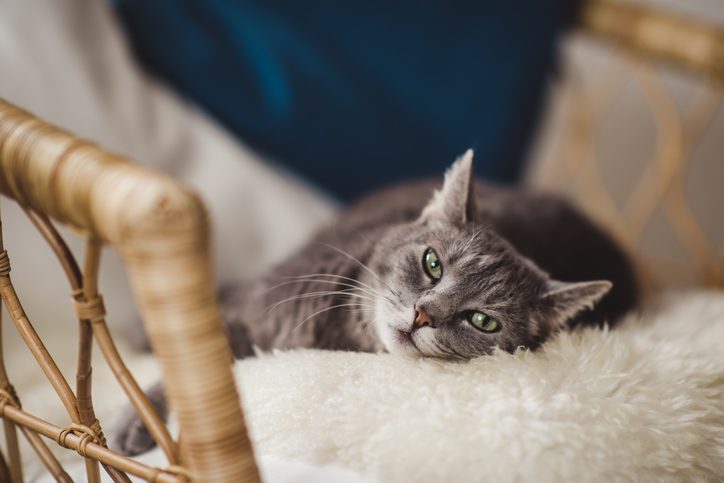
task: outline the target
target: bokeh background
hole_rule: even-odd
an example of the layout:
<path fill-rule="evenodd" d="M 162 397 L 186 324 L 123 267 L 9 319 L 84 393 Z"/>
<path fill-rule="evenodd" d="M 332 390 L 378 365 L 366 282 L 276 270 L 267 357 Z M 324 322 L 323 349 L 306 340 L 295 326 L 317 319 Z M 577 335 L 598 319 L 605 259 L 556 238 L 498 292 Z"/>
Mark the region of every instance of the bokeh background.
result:
<path fill-rule="evenodd" d="M 262 1 L 188 3 L 115 0 L 116 12 L 133 52 L 143 68 L 201 107 L 254 150 L 284 166 L 344 203 L 382 186 L 413 177 L 438 176 L 448 162 L 469 147 L 476 148 L 476 174 L 493 182 L 515 184 L 525 180 L 530 184 L 567 193 L 619 238 L 639 258 L 643 281 L 649 286 L 723 285 L 724 227 L 719 221 L 717 187 L 724 178 L 718 132 L 722 133 L 721 89 L 724 59 L 722 33 L 724 6 L 711 0 L 626 2 L 594 0 L 519 0 L 515 2 L 400 2 L 393 5 L 372 2 Z"/>
<path fill-rule="evenodd" d="M 646 281 L 651 288 L 707 286 L 721 287 L 724 283 L 724 195 L 721 188 L 724 182 L 724 111 L 722 107 L 724 78 L 683 69 L 680 63 L 669 63 L 624 49 L 583 29 L 579 29 L 564 41 L 562 52 L 563 65 L 561 79 L 552 85 L 546 117 L 539 135 L 527 179 L 530 184 L 568 193 L 592 215 L 605 224 L 637 255 Z M 665 15 L 669 21 L 693 21 L 695 29 L 713 28 L 718 34 L 719 53 L 709 52 L 721 60 L 724 3 L 708 0 L 641 0 L 621 3 L 648 7 L 647 15 Z M 695 52 L 702 47 L 689 38 L 688 50 Z"/>

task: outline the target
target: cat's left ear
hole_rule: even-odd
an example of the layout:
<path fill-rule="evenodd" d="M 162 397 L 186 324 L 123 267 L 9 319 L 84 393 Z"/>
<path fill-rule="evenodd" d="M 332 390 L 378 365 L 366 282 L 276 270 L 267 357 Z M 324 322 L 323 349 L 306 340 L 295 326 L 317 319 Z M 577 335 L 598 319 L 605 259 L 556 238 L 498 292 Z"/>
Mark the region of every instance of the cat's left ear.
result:
<path fill-rule="evenodd" d="M 585 309 L 591 308 L 609 292 L 613 285 L 610 281 L 604 280 L 581 282 L 562 282 L 554 280 L 547 281 L 547 292 L 542 296 L 543 300 L 551 304 L 554 312 L 552 324 L 557 327 L 563 325 L 577 314 Z"/>
<path fill-rule="evenodd" d="M 472 221 L 475 211 L 473 187 L 474 189 L 473 166 L 473 150 L 469 149 L 447 170 L 442 188 L 434 193 L 433 198 L 423 210 L 420 219 L 424 221 L 443 221 L 456 224 L 464 224 Z"/>

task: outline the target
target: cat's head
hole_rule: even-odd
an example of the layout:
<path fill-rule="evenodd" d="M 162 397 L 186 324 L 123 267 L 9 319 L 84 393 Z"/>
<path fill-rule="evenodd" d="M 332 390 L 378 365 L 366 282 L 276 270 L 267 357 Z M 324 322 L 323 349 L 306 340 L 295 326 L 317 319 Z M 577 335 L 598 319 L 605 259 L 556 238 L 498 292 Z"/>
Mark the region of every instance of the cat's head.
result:
<path fill-rule="evenodd" d="M 370 268 L 380 276 L 369 281 L 380 294 L 374 303 L 374 318 L 376 331 L 388 351 L 438 357 L 468 358 L 490 353 L 495 346 L 510 352 L 519 347 L 535 348 L 580 311 L 593 305 L 610 290 L 612 284 L 607 281 L 591 281 L 568 283 L 553 280 L 530 260 L 524 257 L 491 229 L 475 222 L 474 187 L 472 164 L 472 151 L 467 151 L 446 173 L 444 184 L 422 211 L 418 220 L 389 231 L 376 247 L 370 261 Z"/>

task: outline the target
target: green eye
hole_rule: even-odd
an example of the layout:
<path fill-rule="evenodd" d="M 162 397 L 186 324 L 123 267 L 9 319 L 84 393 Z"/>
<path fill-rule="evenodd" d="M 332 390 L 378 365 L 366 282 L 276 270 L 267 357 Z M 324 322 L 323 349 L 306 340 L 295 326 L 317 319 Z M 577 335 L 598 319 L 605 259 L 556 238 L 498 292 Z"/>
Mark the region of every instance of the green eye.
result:
<path fill-rule="evenodd" d="M 495 332 L 501 327 L 498 321 L 487 315 L 481 312 L 474 311 L 470 313 L 467 318 L 470 323 L 476 328 L 484 332 L 490 333 Z"/>
<path fill-rule="evenodd" d="M 425 252 L 423 256 L 423 267 L 427 275 L 435 281 L 439 280 L 442 276 L 442 267 L 440 262 L 436 253 L 433 249 L 429 248 Z"/>

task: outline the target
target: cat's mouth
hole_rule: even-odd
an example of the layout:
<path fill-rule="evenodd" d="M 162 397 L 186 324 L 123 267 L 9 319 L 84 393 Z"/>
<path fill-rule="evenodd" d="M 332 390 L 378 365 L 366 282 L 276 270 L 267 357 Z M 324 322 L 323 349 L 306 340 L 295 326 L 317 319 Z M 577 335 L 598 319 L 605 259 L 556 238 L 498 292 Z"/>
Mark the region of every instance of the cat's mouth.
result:
<path fill-rule="evenodd" d="M 403 331 L 403 330 L 396 329 L 397 342 L 404 346 L 411 346 L 419 352 L 421 352 L 415 343 L 412 332 Z"/>

